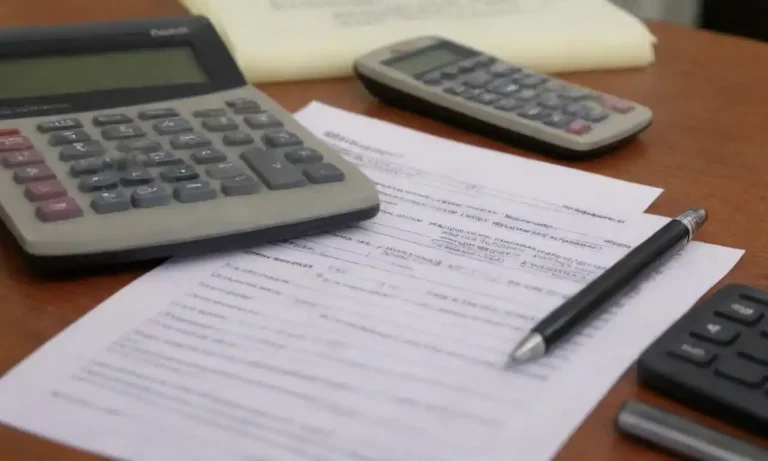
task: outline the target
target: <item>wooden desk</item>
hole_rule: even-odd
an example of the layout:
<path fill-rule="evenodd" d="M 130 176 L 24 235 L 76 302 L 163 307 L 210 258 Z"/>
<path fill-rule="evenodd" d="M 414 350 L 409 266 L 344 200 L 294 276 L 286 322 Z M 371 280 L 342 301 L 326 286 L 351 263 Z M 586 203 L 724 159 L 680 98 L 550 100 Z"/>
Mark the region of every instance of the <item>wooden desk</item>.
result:
<path fill-rule="evenodd" d="M 712 219 L 698 237 L 702 241 L 747 249 L 746 255 L 722 283 L 738 281 L 768 287 L 768 191 L 768 117 L 768 86 L 768 45 L 662 24 L 652 25 L 659 38 L 658 62 L 646 69 L 567 75 L 575 82 L 622 95 L 649 105 L 655 112 L 655 123 L 637 143 L 601 160 L 571 166 L 593 172 L 665 188 L 665 192 L 648 211 L 669 216 L 694 205 L 706 206 Z M 0 230 L 0 372 L 5 372 L 50 338 L 147 269 L 132 269 L 128 272 L 75 280 L 39 281 L 23 271 L 9 242 L 10 236 Z M 440 124 L 382 106 L 370 98 L 354 80 L 341 80 L 263 85 L 263 89 L 292 111 L 300 108 L 313 99 L 450 138 L 524 156 L 528 154 Z M 600 461 L 617 460 L 659 460 L 667 458 L 618 436 L 613 429 L 613 419 L 620 404 L 628 398 L 638 398 L 689 414 L 693 413 L 636 387 L 633 370 L 629 370 L 565 446 L 559 459 Z M 185 12 L 174 0 L 135 0 L 108 3 L 98 0 L 3 0 L 0 4 L 0 26 L 36 24 L 180 14 Z M 24 460 L 53 459 L 62 461 L 98 459 L 8 428 L 0 428 L 0 458 Z"/>

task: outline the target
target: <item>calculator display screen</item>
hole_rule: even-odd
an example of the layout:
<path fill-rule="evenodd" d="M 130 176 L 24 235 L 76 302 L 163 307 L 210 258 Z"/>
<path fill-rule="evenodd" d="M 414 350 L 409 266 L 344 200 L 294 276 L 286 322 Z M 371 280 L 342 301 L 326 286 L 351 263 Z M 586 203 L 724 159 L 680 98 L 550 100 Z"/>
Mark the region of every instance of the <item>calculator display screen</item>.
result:
<path fill-rule="evenodd" d="M 465 58 L 467 55 L 445 47 L 438 47 L 410 55 L 406 57 L 388 61 L 385 64 L 397 70 L 411 75 L 415 75 L 434 68 Z"/>
<path fill-rule="evenodd" d="M 0 99 L 6 99 L 60 95 L 105 90 L 113 90 L 159 86 L 206 83 L 209 79 L 190 47 L 175 47 L 135 49 L 129 50 L 92 53 L 52 55 L 29 57 L 0 59 Z"/>

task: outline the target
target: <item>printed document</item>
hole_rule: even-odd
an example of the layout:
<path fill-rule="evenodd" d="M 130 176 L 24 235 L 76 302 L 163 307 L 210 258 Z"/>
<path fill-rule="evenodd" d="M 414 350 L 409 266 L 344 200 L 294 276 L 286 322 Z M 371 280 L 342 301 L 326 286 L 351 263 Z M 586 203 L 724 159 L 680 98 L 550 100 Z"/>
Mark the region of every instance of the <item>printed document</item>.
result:
<path fill-rule="evenodd" d="M 371 175 L 383 193 L 381 215 L 351 228 L 227 253 L 169 261 L 114 295 L 19 364 L 0 380 L 0 421 L 19 429 L 112 458 L 143 460 L 346 461 L 538 461 L 552 458 L 607 391 L 644 348 L 733 267 L 743 251 L 695 241 L 649 279 L 545 359 L 507 371 L 502 366 L 510 350 L 533 324 L 666 222 L 664 217 L 638 213 L 614 215 L 604 210 L 596 211 L 551 192 L 540 199 L 515 188 L 528 183 L 519 174 L 536 174 L 535 166 L 498 154 L 512 163 L 473 168 L 432 166 L 459 160 L 446 145 L 424 138 L 415 151 L 404 142 L 416 140 L 404 128 L 383 124 L 356 131 L 373 121 L 360 117 L 358 124 L 347 123 L 345 113 L 314 104 L 298 117 Z M 542 166 L 536 177 L 547 184 L 550 170 Z M 477 159 L 493 158 L 490 152 L 478 152 Z M 325 126 L 311 114 L 325 113 Z M 484 174 L 490 186 L 484 187 L 477 176 Z"/>
<path fill-rule="evenodd" d="M 231 0 L 181 0 L 189 12 L 208 17 L 216 27 L 243 71 L 252 82 L 281 81 L 351 75 L 353 62 L 359 56 L 376 48 L 420 35 L 440 35 L 517 64 L 545 72 L 607 69 L 645 66 L 654 62 L 656 39 L 641 20 L 608 0 Z"/>

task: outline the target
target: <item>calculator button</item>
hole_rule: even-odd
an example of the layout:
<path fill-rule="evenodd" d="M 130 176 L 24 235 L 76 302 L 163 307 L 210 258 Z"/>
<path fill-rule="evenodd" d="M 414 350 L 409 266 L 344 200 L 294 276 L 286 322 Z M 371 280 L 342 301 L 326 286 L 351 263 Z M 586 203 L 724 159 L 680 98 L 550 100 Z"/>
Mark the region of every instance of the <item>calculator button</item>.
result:
<path fill-rule="evenodd" d="M 546 118 L 551 115 L 551 111 L 539 106 L 528 106 L 516 112 L 519 116 L 527 119 L 540 121 Z"/>
<path fill-rule="evenodd" d="M 193 131 L 193 126 L 186 120 L 182 118 L 172 118 L 156 122 L 153 125 L 153 130 L 160 135 L 169 135 Z"/>
<path fill-rule="evenodd" d="M 329 183 L 343 181 L 345 177 L 344 172 L 334 165 L 329 163 L 314 163 L 304 167 L 304 175 L 310 182 L 316 184 Z"/>
<path fill-rule="evenodd" d="M 541 122 L 549 126 L 556 128 L 567 128 L 574 121 L 573 117 L 556 112 L 552 112 L 541 119 Z"/>
<path fill-rule="evenodd" d="M 231 162 L 225 162 L 210 166 L 206 168 L 206 174 L 210 177 L 214 179 L 221 179 L 230 178 L 245 174 L 242 168 L 238 166 Z"/>
<path fill-rule="evenodd" d="M 79 142 L 68 145 L 62 148 L 59 156 L 61 161 L 68 161 L 77 160 L 101 156 L 107 152 L 107 149 L 98 141 L 89 141 L 85 142 Z"/>
<path fill-rule="evenodd" d="M 198 118 L 219 117 L 227 115 L 227 111 L 222 108 L 215 108 L 211 109 L 207 109 L 195 110 L 193 113 L 193 117 Z"/>
<path fill-rule="evenodd" d="M 486 105 L 490 105 L 496 102 L 501 99 L 501 96 L 493 93 L 486 92 L 482 92 L 471 98 L 474 101 Z"/>
<path fill-rule="evenodd" d="M 243 132 L 238 131 L 225 134 L 222 139 L 223 144 L 227 146 L 240 146 L 252 144 L 255 140 L 252 136 Z"/>
<path fill-rule="evenodd" d="M 262 135 L 262 141 L 266 147 L 278 148 L 295 146 L 299 146 L 303 144 L 303 141 L 295 134 L 286 130 L 280 130 L 282 131 L 267 132 Z"/>
<path fill-rule="evenodd" d="M 480 88 L 467 88 L 466 90 L 462 92 L 459 96 L 460 96 L 466 99 L 471 99 L 484 92 L 484 90 Z"/>
<path fill-rule="evenodd" d="M 128 196 L 121 190 L 117 190 L 113 191 L 105 191 L 95 194 L 91 202 L 91 207 L 96 213 L 105 214 L 126 211 L 131 209 L 131 202 Z"/>
<path fill-rule="evenodd" d="M 133 139 L 129 140 L 121 141 L 116 145 L 117 151 L 125 153 L 150 153 L 159 151 L 162 147 L 160 143 L 151 139 Z"/>
<path fill-rule="evenodd" d="M 60 119 L 47 121 L 39 123 L 37 127 L 38 132 L 46 134 L 57 131 L 68 130 L 73 130 L 84 127 L 82 123 L 78 118 L 72 117 Z"/>
<path fill-rule="evenodd" d="M 104 158 L 89 158 L 87 159 L 77 160 L 70 165 L 70 173 L 74 176 L 80 176 L 88 174 L 96 174 L 111 168 L 113 164 Z"/>
<path fill-rule="evenodd" d="M 572 86 L 564 86 L 563 88 L 556 90 L 557 92 L 562 98 L 574 101 L 583 100 L 589 98 L 592 94 L 592 92 L 586 89 Z"/>
<path fill-rule="evenodd" d="M 138 113 L 138 118 L 141 120 L 151 120 L 167 118 L 178 117 L 179 113 L 175 109 L 171 108 L 156 108 L 158 109 L 143 110 Z"/>
<path fill-rule="evenodd" d="M 131 194 L 131 202 L 134 207 L 139 208 L 147 208 L 168 205 L 171 197 L 167 189 L 159 185 L 147 185 L 136 188 Z"/>
<path fill-rule="evenodd" d="M 764 385 L 768 376 L 767 369 L 758 365 L 749 362 L 739 357 L 727 357 L 722 360 L 715 369 L 715 374 L 719 376 L 749 387 L 758 388 Z"/>
<path fill-rule="evenodd" d="M 109 141 L 138 138 L 146 136 L 146 132 L 139 126 L 135 124 L 124 124 L 122 125 L 115 125 L 102 129 L 101 135 L 104 139 Z"/>
<path fill-rule="evenodd" d="M 502 62 L 497 62 L 489 67 L 488 71 L 492 76 L 502 77 L 509 76 L 521 70 L 518 68 Z"/>
<path fill-rule="evenodd" d="M 154 181 L 154 177 L 147 169 L 141 168 L 132 168 L 122 172 L 120 176 L 120 184 L 127 187 L 150 184 Z"/>
<path fill-rule="evenodd" d="M 203 120 L 202 124 L 203 128 L 209 131 L 214 132 L 223 132 L 236 130 L 239 128 L 237 123 L 232 117 L 226 116 L 221 116 L 219 117 L 208 117 Z"/>
<path fill-rule="evenodd" d="M 117 188 L 119 181 L 117 174 L 111 171 L 99 173 L 93 175 L 81 177 L 78 187 L 82 192 L 88 192 L 108 190 Z"/>
<path fill-rule="evenodd" d="M 493 64 L 497 61 L 495 59 L 489 56 L 482 56 L 478 58 L 477 58 L 474 64 L 474 68 L 485 67 Z"/>
<path fill-rule="evenodd" d="M 422 82 L 428 85 L 438 85 L 442 83 L 442 74 L 439 70 L 434 72 L 431 72 L 419 78 L 421 82 Z"/>
<path fill-rule="evenodd" d="M 540 95 L 538 101 L 540 105 L 546 108 L 556 110 L 562 108 L 566 103 L 556 94 L 552 92 L 547 92 Z"/>
<path fill-rule="evenodd" d="M 225 179 L 221 181 L 221 187 L 222 193 L 227 196 L 238 196 L 254 194 L 258 191 L 258 183 L 250 176 L 243 174 L 237 176 Z"/>
<path fill-rule="evenodd" d="M 511 95 L 515 93 L 520 90 L 520 86 L 517 84 L 507 79 L 499 79 L 490 83 L 485 89 L 503 96 Z"/>
<path fill-rule="evenodd" d="M 274 190 L 295 188 L 305 186 L 307 182 L 306 178 L 294 167 L 274 151 L 260 148 L 252 148 L 242 153 L 241 158 L 246 164 L 265 184 L 270 189 Z"/>
<path fill-rule="evenodd" d="M 190 156 L 193 161 L 198 164 L 208 164 L 220 162 L 225 161 L 227 158 L 226 154 L 219 150 L 215 148 L 201 148 L 203 149 L 198 149 L 192 152 Z"/>
<path fill-rule="evenodd" d="M 693 337 L 712 343 L 720 345 L 728 345 L 734 342 L 740 335 L 740 331 L 735 327 L 729 323 L 713 320 L 701 324 L 694 327 L 690 333 Z"/>
<path fill-rule="evenodd" d="M 591 122 L 596 123 L 600 122 L 608 118 L 611 114 L 606 110 L 596 105 L 581 103 L 573 103 L 565 106 L 564 111 L 565 112 Z"/>
<path fill-rule="evenodd" d="M 493 105 L 493 107 L 499 110 L 506 111 L 514 111 L 520 109 L 526 104 L 513 98 L 504 98 Z"/>
<path fill-rule="evenodd" d="M 120 113 L 116 113 L 114 114 L 103 114 L 94 116 L 92 120 L 93 125 L 99 127 L 110 126 L 108 125 L 127 124 L 133 122 L 133 118 L 126 114 Z"/>
<path fill-rule="evenodd" d="M 460 84 L 452 84 L 443 88 L 443 92 L 454 95 L 459 95 L 467 89 L 466 85 Z"/>
<path fill-rule="evenodd" d="M 37 151 L 33 149 L 29 150 L 25 150 L 5 153 L 0 154 L 0 159 L 4 167 L 8 168 L 12 168 L 42 163 L 44 162 L 44 157 Z"/>
<path fill-rule="evenodd" d="M 178 165 L 185 163 L 183 159 L 170 152 L 164 151 L 159 151 L 146 154 L 143 154 L 141 161 L 141 165 L 147 167 L 169 166 Z"/>
<path fill-rule="evenodd" d="M 47 222 L 51 222 L 75 218 L 79 217 L 83 215 L 83 210 L 72 197 L 67 196 L 48 201 L 39 205 L 36 210 L 36 216 L 42 221 Z"/>
<path fill-rule="evenodd" d="M 190 133 L 180 134 L 170 138 L 170 144 L 173 149 L 191 149 L 211 146 L 212 142 L 205 136 L 199 133 Z"/>
<path fill-rule="evenodd" d="M 308 147 L 303 147 L 286 152 L 285 155 L 286 160 L 294 164 L 298 164 L 318 162 L 323 160 L 323 156 L 316 149 Z"/>
<path fill-rule="evenodd" d="M 468 72 L 474 69 L 475 65 L 473 61 L 463 61 L 457 64 L 457 66 L 459 71 L 462 72 Z"/>
<path fill-rule="evenodd" d="M 266 112 L 261 112 L 261 113 L 250 115 L 244 117 L 244 121 L 249 128 L 256 129 L 277 128 L 283 126 L 283 123 L 276 117 L 270 113 Z"/>
<path fill-rule="evenodd" d="M 683 342 L 676 345 L 667 353 L 676 358 L 681 359 L 689 363 L 702 367 L 707 367 L 712 364 L 716 357 L 716 353 L 707 348 L 687 342 Z"/>
<path fill-rule="evenodd" d="M 514 81 L 521 86 L 526 87 L 537 87 L 547 82 L 547 78 L 541 75 L 530 73 L 520 73 L 514 76 Z"/>
<path fill-rule="evenodd" d="M 483 73 L 479 73 L 471 76 L 463 82 L 466 86 L 477 88 L 485 86 L 493 80 L 491 76 L 487 74 Z"/>
<path fill-rule="evenodd" d="M 36 181 L 46 180 L 55 178 L 55 175 L 51 169 L 45 164 L 38 164 L 19 168 L 14 171 L 14 181 L 19 184 L 24 184 Z"/>
<path fill-rule="evenodd" d="M 517 99 L 521 101 L 530 101 L 534 99 L 539 95 L 538 91 L 530 88 L 523 88 L 516 92 L 514 96 Z"/>
<path fill-rule="evenodd" d="M 741 350 L 739 351 L 739 355 L 757 363 L 768 366 L 768 340 L 758 337 L 756 337 L 741 345 Z"/>
<path fill-rule="evenodd" d="M 211 188 L 209 183 L 206 181 L 193 181 L 175 187 L 173 193 L 176 200 L 183 203 L 190 203 L 204 201 L 214 199 L 217 197 L 217 193 L 215 189 Z"/>
<path fill-rule="evenodd" d="M 243 114 L 260 112 L 261 108 L 257 102 L 252 100 L 248 98 L 239 98 L 226 101 L 225 104 L 233 110 L 235 114 Z"/>
<path fill-rule="evenodd" d="M 4 137 L 0 137 L 0 152 L 4 152 L 21 150 L 32 149 L 33 147 L 32 143 L 27 137 L 23 136 L 8 136 Z"/>
<path fill-rule="evenodd" d="M 161 178 L 166 182 L 178 182 L 195 180 L 200 177 L 199 173 L 190 165 L 179 165 L 177 166 L 171 166 L 161 171 L 160 174 Z"/>
<path fill-rule="evenodd" d="M 460 72 L 458 66 L 452 65 L 441 70 L 440 72 L 443 78 L 452 79 L 458 76 Z"/>
<path fill-rule="evenodd" d="M 729 319 L 748 326 L 752 326 L 758 323 L 763 316 L 763 313 L 757 308 L 747 303 L 739 302 L 733 302 L 715 309 L 715 314 L 723 318 Z"/>
<path fill-rule="evenodd" d="M 603 98 L 603 105 L 607 108 L 615 112 L 625 114 L 630 112 L 635 109 L 634 105 L 628 101 L 619 98 L 608 96 Z"/>
<path fill-rule="evenodd" d="M 28 184 L 25 189 L 24 194 L 27 199 L 33 202 L 48 200 L 61 197 L 66 196 L 67 192 L 63 185 L 57 180 L 48 180 L 50 181 L 37 182 Z"/>
<path fill-rule="evenodd" d="M 570 123 L 566 129 L 567 132 L 573 134 L 577 135 L 581 135 L 587 133 L 591 130 L 591 126 L 588 122 L 581 120 L 575 120 Z"/>
<path fill-rule="evenodd" d="M 16 128 L 0 128 L 0 137 L 11 136 L 18 135 L 20 134 L 20 130 Z"/>
<path fill-rule="evenodd" d="M 62 146 L 68 144 L 90 141 L 92 140 L 91 136 L 86 132 L 82 130 L 74 130 L 70 131 L 66 131 L 56 132 L 51 135 L 49 139 L 48 144 L 52 146 Z"/>

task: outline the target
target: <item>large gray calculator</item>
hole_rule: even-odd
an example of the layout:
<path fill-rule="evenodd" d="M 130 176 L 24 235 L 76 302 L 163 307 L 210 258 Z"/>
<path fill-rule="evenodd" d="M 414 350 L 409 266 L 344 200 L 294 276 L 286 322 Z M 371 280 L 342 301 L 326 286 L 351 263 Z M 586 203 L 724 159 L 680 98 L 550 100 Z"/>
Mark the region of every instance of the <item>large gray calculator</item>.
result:
<path fill-rule="evenodd" d="M 0 30 L 0 201 L 2 219 L 26 254 L 37 264 L 58 269 L 158 258 L 259 244 L 339 227 L 376 216 L 380 204 L 375 186 L 363 173 L 294 120 L 293 116 L 257 89 L 247 83 L 211 24 L 204 17 L 183 17 Z"/>
<path fill-rule="evenodd" d="M 651 124 L 652 112 L 648 107 L 613 95 L 587 88 L 507 62 L 454 41 L 434 36 L 422 36 L 395 43 L 371 51 L 355 60 L 354 70 L 364 86 L 376 97 L 392 105 L 525 148 L 550 157 L 573 160 L 594 158 L 612 151 L 634 138 Z"/>

